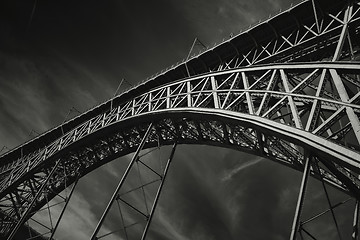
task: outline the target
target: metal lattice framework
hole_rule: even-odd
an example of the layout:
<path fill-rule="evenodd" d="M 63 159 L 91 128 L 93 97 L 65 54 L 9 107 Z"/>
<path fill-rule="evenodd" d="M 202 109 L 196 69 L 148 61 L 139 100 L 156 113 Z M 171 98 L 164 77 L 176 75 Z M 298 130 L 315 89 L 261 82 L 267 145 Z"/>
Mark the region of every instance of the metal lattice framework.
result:
<path fill-rule="evenodd" d="M 138 161 L 137 154 L 142 149 L 164 145 L 181 144 L 205 144 L 231 148 L 262 156 L 304 173 L 292 234 L 292 240 L 300 227 L 299 218 L 308 173 L 360 200 L 360 182 L 358 178 L 360 171 L 360 65 L 358 60 L 360 45 L 360 1 L 305 1 L 274 17 L 185 62 L 165 71 L 159 75 L 18 147 L 0 156 L 0 235 L 11 239 L 24 222 L 71 184 L 89 172 L 118 157 L 135 152 L 133 162 Z M 160 192 L 167 169 L 159 174 L 161 182 Z M 153 210 L 144 219 L 149 225 Z M 153 201 L 155 207 L 158 196 Z"/>

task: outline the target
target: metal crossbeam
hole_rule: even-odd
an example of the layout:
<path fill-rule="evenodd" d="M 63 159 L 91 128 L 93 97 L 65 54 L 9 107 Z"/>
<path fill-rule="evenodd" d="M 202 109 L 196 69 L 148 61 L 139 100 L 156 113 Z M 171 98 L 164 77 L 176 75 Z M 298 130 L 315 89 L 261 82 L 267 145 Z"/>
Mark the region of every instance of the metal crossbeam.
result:
<path fill-rule="evenodd" d="M 125 180 L 131 169 L 144 145 L 146 140 L 148 137 L 153 126 L 153 124 L 150 124 L 147 129 L 147 130 L 135 152 L 126 170 L 116 188 L 109 202 L 100 219 L 91 237 L 91 239 L 96 239 L 96 235 L 97 235 L 105 219 L 105 218 L 109 211 L 111 206 L 115 200 L 120 189 L 124 183 Z"/>
<path fill-rule="evenodd" d="M 294 240 L 299 229 L 310 238 L 316 239 L 301 226 L 299 218 L 308 175 L 313 176 L 360 200 L 360 181 L 356 178 L 360 172 L 360 81 L 360 65 L 355 61 L 360 53 L 359 39 L 360 5 L 358 1 L 330 1 L 326 4 L 317 0 L 306 0 L 287 11 L 267 20 L 213 48 L 208 49 L 198 56 L 187 57 L 186 61 L 135 87 L 84 113 L 48 132 L 35 137 L 30 141 L 0 156 L 0 235 L 13 237 L 20 225 L 44 206 L 49 212 L 49 201 L 78 178 L 107 162 L 131 152 L 135 154 L 118 187 L 122 185 L 133 163 L 140 165 L 160 178 L 160 185 L 151 209 L 143 215 L 149 216 L 143 237 L 145 236 L 164 181 L 161 175 L 144 162 L 137 159 L 140 149 L 158 146 L 161 141 L 164 145 L 201 143 L 232 148 L 262 156 L 304 173 L 291 235 Z M 314 159 L 320 159 L 324 166 L 319 166 L 318 172 L 308 167 L 309 158 L 304 158 L 304 152 L 310 152 Z M 93 235 L 95 237 L 109 208 L 108 206 Z M 143 183 L 139 175 L 143 197 L 146 203 L 144 188 L 151 183 Z M 286 29 L 275 23 L 285 20 L 289 23 Z M 142 138 L 144 125 L 149 125 L 146 136 Z M 353 225 L 357 227 L 357 203 Z M 306 17 L 294 13 L 306 10 Z M 328 199 L 334 221 L 337 226 L 335 215 Z M 263 31 L 269 31 L 263 38 L 258 38 Z M 250 41 L 245 44 L 241 42 L 245 37 Z M 168 170 L 170 158 L 166 167 L 165 176 Z M 57 224 L 48 229 L 57 228 Z M 358 235 L 354 229 L 354 238 Z M 52 168 L 56 164 L 56 171 Z"/>
<path fill-rule="evenodd" d="M 141 239 L 145 239 L 155 211 L 155 209 L 159 200 L 161 191 L 164 185 L 167 174 L 172 160 L 174 156 L 177 144 L 176 142 L 173 144 L 172 149 L 164 169 L 161 169 L 161 173 L 158 172 L 145 163 L 139 159 L 139 152 L 144 145 L 145 141 L 149 136 L 149 130 L 153 126 L 150 126 L 147 132 L 143 137 L 142 142 L 138 147 L 138 151 L 136 151 L 125 172 L 122 178 L 114 192 L 112 197 L 105 210 L 91 238 L 92 239 L 99 239 L 109 235 L 117 233 L 122 230 L 124 231 L 127 239 L 128 239 L 128 234 L 127 230 L 131 225 L 126 226 L 120 204 L 118 203 L 122 203 L 134 212 L 143 217 L 146 222 L 146 224 L 143 230 Z M 106 216 L 110 210 L 115 201 L 117 203 L 123 227 L 119 230 L 111 231 L 100 236 L 98 236 L 99 231 L 101 227 L 104 223 Z M 139 178 L 140 186 L 133 188 L 132 189 L 120 194 L 122 187 L 125 183 L 129 176 L 131 169 L 136 169 Z M 132 203 L 131 200 L 125 200 L 124 197 L 137 190 L 141 190 L 144 202 L 145 210 L 140 208 Z M 138 166 L 141 164 L 160 178 L 154 181 L 150 181 L 144 183 L 141 178 L 141 170 Z M 158 181 L 160 181 L 155 197 L 148 199 L 145 193 L 145 187 Z M 150 212 L 147 205 L 150 200 L 152 203 Z"/>
<path fill-rule="evenodd" d="M 307 183 L 309 174 L 310 166 L 311 156 L 305 156 L 304 162 L 305 161 L 303 174 L 300 187 L 298 199 L 296 206 L 296 208 L 293 222 L 291 230 L 290 240 L 296 240 L 297 234 L 299 230 L 300 226 L 300 218 L 304 200 L 306 188 Z"/>

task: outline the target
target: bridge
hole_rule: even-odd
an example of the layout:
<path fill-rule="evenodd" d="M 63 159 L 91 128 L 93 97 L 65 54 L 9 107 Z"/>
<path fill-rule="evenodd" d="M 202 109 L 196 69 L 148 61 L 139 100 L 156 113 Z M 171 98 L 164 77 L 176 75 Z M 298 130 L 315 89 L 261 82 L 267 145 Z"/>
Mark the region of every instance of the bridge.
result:
<path fill-rule="evenodd" d="M 134 239 L 126 231 L 124 216 L 135 215 L 141 224 L 137 231 L 138 239 L 145 239 L 178 144 L 201 144 L 228 148 L 260 156 L 303 173 L 291 231 L 290 239 L 313 235 L 302 228 L 301 212 L 309 176 L 316 178 L 326 187 L 331 186 L 355 199 L 353 239 L 357 239 L 360 164 L 360 66 L 359 61 L 360 39 L 360 2 L 356 0 L 306 0 L 254 26 L 247 30 L 172 67 L 103 103 L 7 152 L 0 157 L 0 236 L 4 239 L 23 238 L 24 231 L 30 239 L 37 234 L 36 230 L 29 228 L 25 223 L 65 189 L 76 184 L 80 178 L 114 159 L 131 154 L 131 159 L 96 227 L 91 238 L 97 239 L 123 231 L 127 239 Z M 125 195 L 140 189 L 145 197 L 145 187 L 153 183 L 153 178 L 147 182 L 140 177 L 140 186 L 135 189 L 127 190 L 128 178 L 139 166 L 157 176 L 155 189 L 142 206 L 128 200 Z M 119 202 L 128 207 L 127 211 L 120 212 L 123 227 L 116 231 L 105 232 L 102 228 L 108 214 Z M 141 159 L 147 152 L 167 145 L 171 149 L 160 170 Z M 47 234 L 40 234 L 42 238 L 52 239 L 57 227 L 58 223 L 51 225 Z M 73 191 L 64 200 L 65 205 L 58 218 L 59 222 Z M 337 226 L 336 216 L 330 203 L 330 210 Z"/>

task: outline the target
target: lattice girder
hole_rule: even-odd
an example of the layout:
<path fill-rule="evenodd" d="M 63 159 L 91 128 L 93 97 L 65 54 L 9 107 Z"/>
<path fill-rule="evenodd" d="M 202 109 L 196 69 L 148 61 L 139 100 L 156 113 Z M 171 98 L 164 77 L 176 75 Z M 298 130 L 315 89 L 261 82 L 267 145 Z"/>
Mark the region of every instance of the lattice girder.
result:
<path fill-rule="evenodd" d="M 315 177 L 322 178 L 331 185 L 359 199 L 360 129 L 360 67 L 356 60 L 359 56 L 360 40 L 360 1 L 314 1 L 308 0 L 298 4 L 290 9 L 195 57 L 158 75 L 133 89 L 102 104 L 72 120 L 24 144 L 0 157 L 0 234 L 5 236 L 27 210 L 29 217 L 76 179 L 109 161 L 132 152 L 136 149 L 146 126 L 151 122 L 155 125 L 144 147 L 155 147 L 160 139 L 162 146 L 177 142 L 185 144 L 205 144 L 227 147 L 259 155 L 303 172 L 306 155 L 322 164 L 318 172 L 312 165 L 309 172 Z M 293 63 L 301 60 L 308 63 Z M 34 202 L 32 209 L 27 208 Z"/>
<path fill-rule="evenodd" d="M 29 195 L 29 191 L 20 190 L 26 188 L 24 181 L 36 170 L 65 151 L 75 150 L 79 142 L 84 141 L 87 137 L 99 135 L 99 130 L 104 129 L 108 135 L 107 126 L 148 113 L 173 109 L 200 108 L 216 109 L 232 112 L 236 112 L 266 119 L 301 130 L 305 133 L 317 135 L 332 142 L 338 148 L 344 148 L 344 152 L 354 153 L 356 157 L 359 149 L 359 121 L 358 116 L 360 109 L 358 104 L 360 93 L 350 89 L 354 89 L 354 85 L 346 79 L 350 78 L 356 80 L 360 73 L 360 68 L 358 64 L 350 63 L 313 63 L 311 64 L 283 64 L 268 66 L 260 66 L 227 70 L 190 78 L 167 84 L 135 97 L 111 109 L 85 122 L 48 146 L 17 160 L 16 162 L 2 167 L 1 180 L 1 197 L 14 202 L 14 197 L 5 197 L 17 188 L 16 192 L 23 191 Z M 190 131 L 183 131 L 179 137 L 191 142 L 207 141 L 225 145 L 233 140 L 224 138 L 224 126 L 214 131 L 204 132 L 205 129 L 212 129 L 203 123 L 199 122 L 191 126 L 176 126 L 176 133 L 187 127 Z M 103 143 L 88 148 L 88 153 L 77 156 L 72 156 L 73 159 L 86 157 L 85 166 L 92 166 L 96 159 L 102 159 L 106 157 L 111 147 Z M 115 137 L 117 141 L 125 144 L 125 146 L 118 146 L 117 151 L 124 153 L 133 148 L 135 142 L 139 140 L 139 135 L 131 132 L 125 132 L 122 136 Z M 256 131 L 249 133 L 245 131 L 236 139 L 243 139 L 239 147 L 252 151 L 258 148 L 256 144 L 257 135 Z M 337 162 L 339 167 L 344 166 L 353 170 L 357 169 L 358 159 L 353 157 L 351 161 Z M 20 199 L 9 215 L 19 215 L 14 209 L 27 204 Z M 76 167 L 71 163 L 63 167 L 73 172 Z M 277 140 L 273 146 L 284 145 Z M 284 159 L 292 157 L 288 154 L 283 153 Z M 331 91 L 332 95 L 325 95 L 325 91 Z M 195 138 L 198 132 L 204 133 Z M 266 157 L 271 157 L 269 150 Z M 261 152 L 266 153 L 265 147 Z M 228 137 L 234 133 L 227 133 Z M 104 149 L 106 145 L 108 150 Z"/>
<path fill-rule="evenodd" d="M 320 0 L 314 1 L 304 1 L 277 15 L 271 18 L 259 23 L 236 36 L 226 41 L 215 47 L 208 49 L 202 54 L 193 56 L 190 60 L 177 66 L 173 66 L 165 71 L 149 78 L 160 80 L 167 79 L 175 74 L 180 78 L 188 76 L 185 68 L 189 69 L 190 76 L 211 71 L 217 71 L 230 69 L 238 67 L 276 62 L 303 62 L 330 60 L 334 59 L 334 55 L 337 55 L 336 60 L 349 61 L 355 59 L 359 49 L 359 32 L 358 25 L 360 20 L 359 1 L 331 1 Z M 346 36 L 341 48 L 337 45 L 341 36 Z"/>
<path fill-rule="evenodd" d="M 154 122 L 154 126 L 145 147 L 156 147 L 159 139 L 162 145 L 170 144 L 176 141 L 181 144 L 206 144 L 227 147 L 259 155 L 270 159 L 300 171 L 303 169 L 303 157 L 304 149 L 323 162 L 331 165 L 321 169 L 322 177 L 330 184 L 352 195 L 359 196 L 358 189 L 359 183 L 356 179 L 351 177 L 352 172 L 347 168 L 343 168 L 344 162 L 340 160 L 349 157 L 339 156 L 343 147 L 339 147 L 334 143 L 329 147 L 325 140 L 308 133 L 302 136 L 305 131 L 266 120 L 260 117 L 255 117 L 240 113 L 236 114 L 222 110 L 183 108 L 185 109 L 163 110 L 153 113 L 139 114 L 138 123 L 134 125 L 134 119 L 122 121 L 99 130 L 99 136 L 92 135 L 85 139 L 78 140 L 77 147 L 70 146 L 58 154 L 51 157 L 30 172 L 10 189 L 0 202 L 4 216 L 1 227 L 3 235 L 12 228 L 26 208 L 28 203 L 32 201 L 38 192 L 39 187 L 29 187 L 35 184 L 39 186 L 44 182 L 55 163 L 59 161 L 59 165 L 31 210 L 32 215 L 57 194 L 65 188 L 65 182 L 70 185 L 75 179 L 76 174 L 83 175 L 115 158 L 131 152 L 138 146 L 141 136 L 148 121 Z M 354 153 L 351 157 L 353 162 L 360 154 Z M 313 168 L 311 174 L 316 177 L 320 177 Z M 12 201 L 17 204 L 8 204 Z M 350 163 L 347 167 L 353 167 Z M 16 201 L 13 196 L 17 196 Z"/>

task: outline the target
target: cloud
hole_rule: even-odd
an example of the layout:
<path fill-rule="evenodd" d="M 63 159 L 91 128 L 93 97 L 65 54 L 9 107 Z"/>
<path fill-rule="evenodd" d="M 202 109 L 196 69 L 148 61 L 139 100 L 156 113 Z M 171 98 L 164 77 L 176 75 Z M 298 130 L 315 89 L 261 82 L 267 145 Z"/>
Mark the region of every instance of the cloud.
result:
<path fill-rule="evenodd" d="M 1 125 L 5 127 L 0 133 L 0 144 L 5 145 L 10 149 L 21 143 L 61 123 L 68 117 L 74 117 L 75 115 L 68 116 L 69 110 L 73 107 L 80 111 L 84 111 L 93 106 L 102 100 L 110 98 L 111 86 L 107 82 L 101 83 L 102 76 L 97 76 L 86 70 L 81 64 L 77 64 L 73 61 L 68 61 L 50 53 L 43 53 L 33 56 L 11 53 L 0 50 L 0 67 L 1 71 L 0 78 L 0 105 L 2 112 Z M 101 89 L 101 91 L 96 93 L 95 89 Z M 51 60 L 44 61 L 47 56 Z M 32 130 L 33 134 L 29 135 Z"/>
<path fill-rule="evenodd" d="M 256 158 L 254 159 L 241 164 L 235 168 L 229 171 L 225 172 L 223 178 L 222 176 L 222 181 L 226 181 L 230 180 L 233 176 L 237 174 L 244 169 L 254 165 L 258 163 L 264 159 L 261 158 Z"/>
<path fill-rule="evenodd" d="M 12 148 L 28 139 L 31 128 L 40 133 L 64 121 L 71 106 L 82 111 L 112 96 L 121 78 L 125 78 L 133 84 L 185 57 L 194 38 L 198 37 L 206 46 L 211 46 L 231 33 L 235 33 L 260 19 L 266 19 L 271 11 L 276 11 L 289 3 L 285 0 L 225 1 L 184 1 L 180 4 L 176 1 L 142 2 L 110 1 L 106 3 L 92 0 L 84 5 L 82 1 L 62 2 L 39 1 L 29 31 L 23 33 L 23 22 L 27 28 L 29 13 L 16 7 L 5 14 L 0 14 L 1 19 L 10 17 L 0 22 L 3 36 L 0 40 L 0 107 L 1 111 L 0 126 L 0 144 Z M 291 225 L 301 174 L 270 161 L 237 151 L 214 147 L 193 145 L 189 146 L 179 146 L 161 196 L 149 237 L 153 239 L 176 239 L 180 240 L 195 239 L 287 239 Z M 81 179 L 57 236 L 60 239 L 88 239 L 128 163 L 130 155 L 97 169 Z M 307 202 L 314 206 L 304 208 L 304 218 L 327 207 L 325 196 L 317 193 L 323 189 L 311 181 L 307 194 Z M 321 227 L 320 235 L 325 239 L 337 238 L 326 231 L 332 230 L 331 221 L 320 219 L 320 224 L 308 228 L 313 231 Z M 112 211 L 104 227 L 109 232 L 119 219 L 116 211 Z M 335 203 L 343 198 L 333 190 L 331 194 Z M 130 200 L 138 205 L 142 200 L 133 195 Z M 352 209 L 348 208 L 337 211 L 340 217 Z M 126 188 L 135 187 L 136 180 L 132 178 Z M 348 220 L 341 220 L 341 226 L 351 226 Z M 129 215 L 127 222 L 136 220 Z M 150 174 L 143 177 L 150 180 Z"/>
<path fill-rule="evenodd" d="M 149 239 L 156 240 L 167 239 L 186 240 L 190 240 L 184 234 L 180 232 L 178 226 L 174 225 L 173 219 L 168 217 L 170 216 L 165 212 L 164 211 L 161 206 L 158 206 L 156 213 L 155 212 L 154 220 L 150 228 L 149 237 Z"/>

